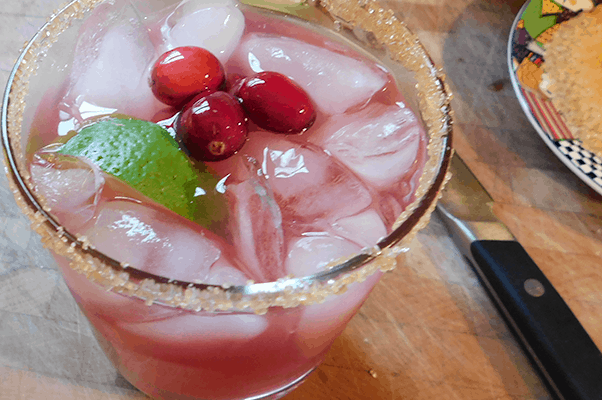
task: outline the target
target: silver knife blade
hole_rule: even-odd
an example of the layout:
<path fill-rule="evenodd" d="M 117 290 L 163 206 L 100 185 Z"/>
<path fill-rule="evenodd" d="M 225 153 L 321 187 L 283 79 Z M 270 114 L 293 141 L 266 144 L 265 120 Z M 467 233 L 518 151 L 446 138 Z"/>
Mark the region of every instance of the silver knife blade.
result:
<path fill-rule="evenodd" d="M 454 235 L 454 240 L 462 239 L 466 241 L 459 247 L 467 258 L 473 259 L 469 249 L 471 243 L 476 240 L 514 240 L 514 236 L 498 219 L 492 211 L 493 199 L 458 155 L 456 153 L 452 158 L 449 169 L 452 176 L 447 184 L 437 207 L 438 211 L 447 219 L 454 222 L 447 229 L 462 230 Z"/>
<path fill-rule="evenodd" d="M 493 199 L 457 154 L 451 160 L 450 170 L 452 177 L 444 190 L 437 208 L 455 243 L 477 274 L 507 323 L 533 362 L 550 391 L 556 398 L 566 400 L 585 400 L 602 399 L 602 354 L 570 309 L 549 281 L 508 229 L 495 215 L 492 209 Z"/>

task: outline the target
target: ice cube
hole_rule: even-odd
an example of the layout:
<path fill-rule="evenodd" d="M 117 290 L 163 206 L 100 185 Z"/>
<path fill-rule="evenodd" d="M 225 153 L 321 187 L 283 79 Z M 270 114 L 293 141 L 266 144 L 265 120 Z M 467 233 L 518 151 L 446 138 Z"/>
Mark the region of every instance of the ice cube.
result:
<path fill-rule="evenodd" d="M 93 18 L 82 27 L 75 53 L 68 92 L 65 96 L 64 103 L 73 104 L 76 111 L 84 101 L 97 106 L 117 109 L 122 113 L 149 120 L 162 105 L 154 98 L 148 82 L 151 64 L 157 56 L 147 30 L 138 19 L 136 12 L 129 6 L 123 6 L 123 13 L 115 15 L 106 8 L 100 7 L 94 11 Z"/>
<path fill-rule="evenodd" d="M 232 208 L 230 212 L 232 224 L 231 231 L 234 244 L 239 253 L 239 257 L 249 269 L 249 273 L 256 282 L 263 282 L 275 280 L 285 275 L 283 269 L 284 247 L 284 239 L 281 213 L 272 191 L 257 162 L 240 157 L 236 160 L 243 165 L 237 165 L 225 183 Z"/>
<path fill-rule="evenodd" d="M 347 324 L 359 309 L 382 275 L 380 271 L 368 277 L 364 282 L 356 282 L 348 286 L 346 292 L 328 297 L 324 303 L 311 305 L 304 308 L 303 313 L 296 330 L 296 339 L 298 348 L 308 358 L 317 356 L 328 349 L 336 337 L 340 335 L 345 328 Z"/>
<path fill-rule="evenodd" d="M 372 199 L 370 192 L 362 182 L 334 158 L 330 156 L 321 149 L 309 143 L 299 143 L 286 139 L 281 135 L 258 131 L 248 134 L 252 139 L 247 142 L 238 156 L 248 155 L 259 161 L 263 174 L 267 177 L 284 219 L 298 223 L 312 223 L 318 220 L 335 221 L 342 217 L 354 215 L 370 206 Z"/>
<path fill-rule="evenodd" d="M 240 41 L 245 27 L 244 15 L 236 6 L 236 2 L 232 0 L 190 0 L 184 2 L 169 16 L 161 29 L 165 40 L 164 47 L 165 51 L 182 46 L 195 46 L 204 48 L 210 51 L 224 64 L 226 63 Z"/>
<path fill-rule="evenodd" d="M 376 210 L 370 209 L 352 216 L 344 217 L 336 221 L 332 224 L 332 228 L 336 234 L 349 240 L 363 247 L 372 247 L 382 238 L 387 234 L 387 229 L 381 217 Z"/>
<path fill-rule="evenodd" d="M 168 343 L 181 345 L 188 343 L 192 346 L 190 351 L 198 351 L 202 353 L 204 346 L 216 346 L 225 342 L 230 344 L 234 341 L 250 340 L 264 332 L 268 325 L 266 317 L 252 314 L 229 314 L 185 313 L 185 314 L 161 321 L 135 324 L 123 324 L 122 327 L 130 332 L 143 337 L 150 342 Z"/>
<path fill-rule="evenodd" d="M 208 273 L 202 281 L 204 283 L 215 285 L 229 286 L 234 285 L 245 285 L 251 278 L 243 273 L 243 272 L 233 267 L 227 262 L 221 258 L 214 263 Z"/>
<path fill-rule="evenodd" d="M 409 175 L 415 170 L 419 160 L 425 156 L 425 146 L 423 142 L 423 131 L 414 113 L 401 103 L 397 105 L 386 106 L 378 104 L 370 106 L 365 109 L 350 115 L 332 117 L 330 121 L 319 127 L 309 136 L 309 141 L 323 147 L 339 160 L 367 182 L 382 188 L 394 184 L 402 178 Z"/>
<path fill-rule="evenodd" d="M 233 62 L 242 65 L 242 75 L 249 75 L 263 71 L 275 71 L 286 75 L 306 90 L 319 109 L 328 114 L 342 113 L 351 107 L 365 103 L 373 95 L 386 84 L 388 78 L 385 71 L 371 65 L 367 62 L 292 38 L 269 35 L 251 34 L 241 44 L 232 57 Z"/>
<path fill-rule="evenodd" d="M 84 225 L 94 217 L 101 198 L 101 194 L 105 186 L 105 179 L 98 167 L 84 159 L 79 159 L 68 157 L 56 158 L 51 162 L 53 156 L 48 154 L 44 155 L 36 154 L 30 167 L 31 178 L 36 192 L 41 198 L 50 211 L 69 232 L 75 233 L 82 229 Z"/>
<path fill-rule="evenodd" d="M 58 262 L 61 268 L 63 276 L 69 288 L 76 300 L 89 315 L 111 321 L 120 321 L 129 323 L 136 322 L 146 322 L 159 320 L 171 317 L 183 313 L 183 310 L 156 304 L 150 307 L 142 300 L 138 298 L 126 296 L 113 291 L 108 291 L 102 286 L 92 280 L 84 274 L 76 272 L 69 266 L 71 261 L 64 257 L 54 254 L 55 258 Z M 108 329 L 104 332 L 112 336 L 111 330 Z M 104 323 L 96 327 L 99 328 L 106 325 Z"/>
<path fill-rule="evenodd" d="M 227 245 L 214 234 L 187 220 L 158 206 L 118 200 L 107 203 L 97 216 L 94 226 L 84 233 L 93 245 L 100 251 L 122 262 L 151 273 L 178 280 L 191 281 L 202 281 L 208 274 L 211 266 L 217 261 L 225 257 Z M 228 260 L 223 259 L 222 262 L 234 267 Z"/>
<path fill-rule="evenodd" d="M 287 273 L 292 274 L 297 277 L 301 277 L 311 275 L 325 270 L 325 266 L 331 262 L 357 253 L 361 250 L 360 246 L 342 238 L 333 235 L 327 232 L 306 232 L 302 237 L 292 239 L 288 245 L 289 252 L 286 259 L 286 267 Z"/>

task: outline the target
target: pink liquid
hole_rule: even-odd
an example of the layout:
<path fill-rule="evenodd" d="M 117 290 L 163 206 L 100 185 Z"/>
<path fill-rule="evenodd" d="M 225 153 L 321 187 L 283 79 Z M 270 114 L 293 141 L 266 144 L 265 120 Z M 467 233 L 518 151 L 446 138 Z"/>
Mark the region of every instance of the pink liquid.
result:
<path fill-rule="evenodd" d="M 301 276 L 318 272 L 325 262 L 356 253 L 390 232 L 393 221 L 411 201 L 426 158 L 424 133 L 413 114 L 399 105 L 404 101 L 392 78 L 376 64 L 350 49 L 297 25 L 247 12 L 242 40 L 225 66 L 228 73 L 247 75 L 253 72 L 243 50 L 265 35 L 276 35 L 303 41 L 357 61 L 383 83 L 362 102 L 337 111 L 338 102 L 319 102 L 316 124 L 301 136 L 284 136 L 263 131 L 251 125 L 249 141 L 239 154 L 223 162 L 210 164 L 222 178 L 232 173 L 229 190 L 236 195 L 230 212 L 238 217 L 223 237 L 170 212 L 91 166 L 78 164 L 63 171 L 34 158 L 32 165 L 51 174 L 58 171 L 79 185 L 76 197 L 71 182 L 67 190 L 52 191 L 39 184 L 41 194 L 54 199 L 53 213 L 71 232 L 85 234 L 100 251 L 144 270 L 182 280 L 219 283 L 244 284 L 247 280 L 270 281 L 289 274 Z M 123 375 L 143 392 L 160 399 L 241 399 L 278 392 L 305 376 L 322 361 L 327 351 L 366 298 L 382 274 L 377 273 L 361 283 L 352 284 L 345 294 L 331 297 L 325 303 L 288 309 L 272 308 L 265 314 L 191 312 L 157 305 L 147 306 L 144 302 L 107 291 L 69 268 L 67 260 L 57 256 L 66 280 L 76 300 L 97 331 L 102 346 Z M 32 125 L 34 140 L 41 146 L 56 139 L 62 121 L 83 119 L 80 103 L 70 103 L 67 83 L 46 95 Z M 389 142 L 402 141 L 400 152 L 365 161 L 353 153 L 355 133 L 375 119 L 382 122 L 369 128 L 391 133 Z M 259 186 L 273 192 L 282 226 L 269 222 L 270 212 L 256 218 L 254 207 L 262 207 L 262 199 L 252 189 Z M 151 99 L 140 108 L 118 109 L 136 117 L 160 120 L 176 112 Z M 247 172 L 242 166 L 247 155 L 256 159 L 268 181 L 249 182 Z M 150 36 L 160 49 L 159 34 L 155 29 Z M 386 128 L 397 122 L 393 134 Z M 370 150 L 371 142 L 359 146 Z M 53 174 L 48 181 L 57 182 Z M 388 170 L 402 171 L 391 175 Z M 66 176 L 75 170 L 75 177 Z"/>
<path fill-rule="evenodd" d="M 321 363 L 335 338 L 339 336 L 349 321 L 357 311 L 381 275 L 377 273 L 361 284 L 352 284 L 347 293 L 320 304 L 289 309 L 272 309 L 265 315 L 225 313 L 221 314 L 197 313 L 173 309 L 157 305 L 147 306 L 141 301 L 106 292 L 69 268 L 63 261 L 61 265 L 67 282 L 77 302 L 97 331 L 97 337 L 110 359 L 131 383 L 154 398 L 167 399 L 241 399 L 278 391 L 307 374 Z"/>

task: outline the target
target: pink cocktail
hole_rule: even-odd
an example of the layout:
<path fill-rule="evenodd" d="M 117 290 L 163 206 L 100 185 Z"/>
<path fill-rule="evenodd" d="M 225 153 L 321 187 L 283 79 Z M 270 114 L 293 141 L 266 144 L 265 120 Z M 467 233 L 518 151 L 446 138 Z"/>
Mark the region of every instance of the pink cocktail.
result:
<path fill-rule="evenodd" d="M 279 398 L 300 383 L 320 362 L 385 271 L 391 269 L 413 234 L 427 222 L 444 179 L 450 152 L 447 142 L 450 132 L 449 99 L 443 83 L 421 46 L 398 20 L 372 3 L 341 1 L 290 7 L 281 13 L 231 1 L 192 0 L 173 4 L 117 1 L 113 4 L 84 0 L 72 2 L 39 33 L 26 48 L 9 83 L 10 106 L 4 112 L 4 142 L 17 199 L 56 258 L 78 304 L 95 329 L 100 343 L 111 361 L 132 384 L 156 399 L 224 399 Z M 194 198 L 220 209 L 216 224 L 183 217 L 141 193 L 84 158 L 57 156 L 55 150 L 83 127 L 113 112 L 155 122 L 172 129 L 179 110 L 159 102 L 148 85 L 151 66 L 163 52 L 181 46 L 198 46 L 210 50 L 222 63 L 228 76 L 244 77 L 270 70 L 287 76 L 307 92 L 316 110 L 315 122 L 301 134 L 280 134 L 250 123 L 248 140 L 235 155 L 222 161 L 204 162 L 217 182 L 210 188 L 199 184 Z"/>

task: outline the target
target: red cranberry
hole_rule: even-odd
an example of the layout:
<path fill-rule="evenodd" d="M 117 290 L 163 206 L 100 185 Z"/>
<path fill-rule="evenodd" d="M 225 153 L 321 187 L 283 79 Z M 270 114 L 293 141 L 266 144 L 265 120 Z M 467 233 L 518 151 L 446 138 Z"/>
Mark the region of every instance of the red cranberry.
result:
<path fill-rule="evenodd" d="M 183 108 L 176 125 L 176 139 L 181 142 L 192 157 L 199 161 L 217 161 L 225 159 L 236 153 L 245 143 L 248 133 L 246 117 L 237 99 L 233 96 L 225 92 L 218 91 L 207 95 L 199 94 Z"/>
<path fill-rule="evenodd" d="M 239 88 L 244 78 L 245 77 L 237 73 L 231 73 L 226 75 L 225 91 L 235 95 Z"/>
<path fill-rule="evenodd" d="M 274 72 L 266 71 L 258 73 L 243 80 L 236 94 L 242 101 L 242 105 L 250 119 L 262 128 L 279 133 L 300 133 L 309 128 L 315 122 L 316 114 L 313 105 L 307 93 L 300 87 L 284 75 Z"/>
<path fill-rule="evenodd" d="M 221 88 L 225 81 L 225 73 L 222 64 L 212 53 L 202 48 L 190 46 L 176 48 L 165 53 L 156 61 L 151 72 L 150 86 L 154 94 L 159 101 L 174 107 L 180 107 L 196 95 L 203 92 L 212 92 Z"/>

